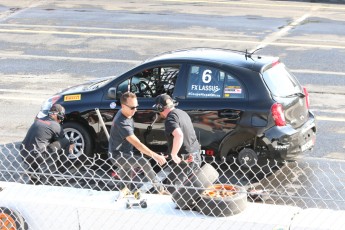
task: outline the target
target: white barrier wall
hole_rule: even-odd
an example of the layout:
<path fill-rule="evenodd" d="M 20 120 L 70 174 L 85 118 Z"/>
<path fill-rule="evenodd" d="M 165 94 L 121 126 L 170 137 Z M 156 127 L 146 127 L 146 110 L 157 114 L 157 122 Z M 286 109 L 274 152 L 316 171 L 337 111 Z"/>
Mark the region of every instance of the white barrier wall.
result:
<path fill-rule="evenodd" d="M 292 219 L 302 210 L 297 207 L 269 205 L 252 203 L 242 212 L 236 215 L 222 218 L 210 217 L 206 217 L 193 211 L 187 210 L 183 211 L 175 209 L 175 205 L 170 196 L 166 195 L 146 195 L 148 207 L 144 209 L 140 208 L 126 209 L 126 199 L 115 201 L 118 192 L 103 192 L 90 190 L 47 186 L 42 185 L 38 186 L 1 182 L 0 187 L 4 189 L 0 193 L 0 206 L 9 208 L 18 211 L 27 223 L 30 229 L 41 230 L 52 229 L 67 229 L 71 230 L 78 229 L 88 230 L 101 229 L 184 229 L 188 228 L 197 229 L 229 229 L 230 225 L 232 229 L 289 229 Z"/>
<path fill-rule="evenodd" d="M 337 161 L 304 160 L 303 162 L 261 162 L 249 167 L 241 166 L 235 161 L 214 161 L 210 164 L 205 163 L 200 169 L 186 177 L 180 184 L 172 184 L 168 178 L 173 173 L 170 163 L 159 169 L 156 182 L 149 181 L 139 168 L 130 169 L 129 180 L 120 179 L 110 164 L 98 155 L 86 161 L 78 159 L 67 159 L 61 164 L 64 172 L 56 171 L 56 161 L 48 159 L 37 172 L 28 172 L 18 153 L 18 149 L 4 147 L 0 151 L 3 156 L 0 160 L 0 215 L 3 227 L 15 225 L 16 229 L 112 229 L 116 228 L 163 229 L 184 229 L 192 227 L 202 229 L 214 228 L 221 229 L 257 229 L 341 229 L 345 224 L 342 217 L 345 216 L 345 184 L 343 178 L 345 170 L 345 162 Z M 147 208 L 127 208 L 127 199 L 116 200 L 119 193 L 119 185 L 124 183 L 142 191 L 143 198 L 147 200 Z M 160 195 L 153 186 L 158 184 L 174 191 L 168 195 Z M 138 202 L 131 198 L 130 202 Z"/>

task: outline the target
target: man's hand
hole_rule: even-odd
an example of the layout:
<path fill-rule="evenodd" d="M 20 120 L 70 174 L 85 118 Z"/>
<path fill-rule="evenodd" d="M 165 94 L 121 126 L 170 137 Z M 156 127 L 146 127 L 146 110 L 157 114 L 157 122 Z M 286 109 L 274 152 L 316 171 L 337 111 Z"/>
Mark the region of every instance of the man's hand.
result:
<path fill-rule="evenodd" d="M 69 153 L 73 154 L 74 150 L 75 144 L 71 144 L 69 147 Z"/>
<path fill-rule="evenodd" d="M 177 164 L 179 164 L 181 162 L 181 158 L 179 157 L 178 157 L 177 153 L 176 155 L 171 155 L 173 161 Z"/>
<path fill-rule="evenodd" d="M 154 153 L 153 158 L 158 164 L 162 166 L 163 165 L 167 162 L 166 160 L 166 156 L 160 155 L 156 153 Z"/>

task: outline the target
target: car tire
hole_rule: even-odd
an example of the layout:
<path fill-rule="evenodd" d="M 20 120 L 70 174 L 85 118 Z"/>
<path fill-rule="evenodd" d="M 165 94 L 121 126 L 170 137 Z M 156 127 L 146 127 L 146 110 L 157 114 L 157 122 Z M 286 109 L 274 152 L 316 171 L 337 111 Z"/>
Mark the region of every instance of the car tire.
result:
<path fill-rule="evenodd" d="M 208 216 L 222 217 L 234 215 L 239 213 L 243 211 L 247 206 L 247 192 L 243 187 L 235 185 L 226 185 L 216 184 L 203 191 L 196 205 L 196 210 L 201 213 Z M 220 187 L 221 188 L 226 191 L 230 191 L 231 195 L 226 196 L 222 197 L 218 196 L 219 197 L 213 197 L 209 194 L 215 191 L 219 191 Z"/>
<path fill-rule="evenodd" d="M 26 230 L 28 229 L 28 225 L 25 220 L 18 212 L 4 207 L 0 207 L 0 216 L 1 224 L 0 228 L 3 229 L 9 229 L 22 230 Z"/>
<path fill-rule="evenodd" d="M 84 126 L 76 122 L 68 122 L 63 124 L 63 128 L 65 133 L 65 136 L 73 141 L 75 141 L 75 143 L 77 150 L 75 150 L 73 154 L 68 155 L 68 158 L 72 160 L 77 159 L 81 159 L 84 157 L 92 156 L 93 143 L 92 140 L 91 136 L 87 130 Z"/>
<path fill-rule="evenodd" d="M 218 178 L 219 174 L 215 168 L 211 164 L 206 163 L 198 170 L 190 175 L 186 181 L 184 181 L 182 186 L 172 193 L 172 198 L 179 209 L 185 210 L 189 209 L 192 210 L 196 204 L 196 202 L 199 198 L 201 193 L 203 192 L 203 188 L 206 188 L 212 185 Z M 187 188 L 192 187 L 194 188 Z"/>

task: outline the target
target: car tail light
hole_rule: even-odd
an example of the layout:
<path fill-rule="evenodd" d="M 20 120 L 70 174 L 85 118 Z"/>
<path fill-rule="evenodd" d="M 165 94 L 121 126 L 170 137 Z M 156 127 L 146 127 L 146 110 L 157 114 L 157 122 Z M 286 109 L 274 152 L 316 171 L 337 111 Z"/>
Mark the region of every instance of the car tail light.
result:
<path fill-rule="evenodd" d="M 284 126 L 286 125 L 285 116 L 284 114 L 282 105 L 278 103 L 276 103 L 272 105 L 271 110 L 272 116 L 275 122 L 276 126 Z"/>
<path fill-rule="evenodd" d="M 306 105 L 306 106 L 308 110 L 310 105 L 309 94 L 307 90 L 306 87 L 303 87 L 304 95 L 305 95 Z"/>
<path fill-rule="evenodd" d="M 277 65 L 281 63 L 280 62 L 278 59 L 277 61 L 273 62 L 271 66 L 271 68 L 272 68 Z"/>

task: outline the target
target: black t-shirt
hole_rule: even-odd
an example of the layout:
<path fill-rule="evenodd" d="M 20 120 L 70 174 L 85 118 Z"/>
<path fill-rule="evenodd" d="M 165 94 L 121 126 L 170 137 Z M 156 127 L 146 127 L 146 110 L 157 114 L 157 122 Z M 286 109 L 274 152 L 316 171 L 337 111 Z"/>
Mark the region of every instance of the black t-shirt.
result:
<path fill-rule="evenodd" d="M 126 140 L 126 136 L 127 137 L 134 134 L 134 123 L 132 118 L 128 118 L 123 115 L 121 111 L 122 110 L 119 110 L 116 115 L 113 121 L 110 132 L 109 147 L 109 152 L 111 153 L 115 153 L 119 151 L 124 153 L 128 153 L 133 151 L 133 146 Z"/>
<path fill-rule="evenodd" d="M 183 136 L 183 143 L 180 150 L 178 154 L 184 154 L 191 153 L 199 151 L 199 145 L 192 122 L 189 116 L 185 111 L 178 109 L 174 109 L 168 114 L 166 119 L 165 122 L 165 133 L 168 141 L 169 151 L 170 153 L 173 145 L 173 137 L 172 133 L 176 128 L 180 128 L 182 130 Z"/>
<path fill-rule="evenodd" d="M 60 124 L 48 116 L 40 119 L 36 119 L 32 125 L 29 129 L 26 135 L 26 136 L 22 142 L 23 147 L 28 151 L 30 151 L 34 150 L 37 152 L 44 152 L 49 144 L 60 139 L 65 138 L 64 136 L 64 132 Z"/>

